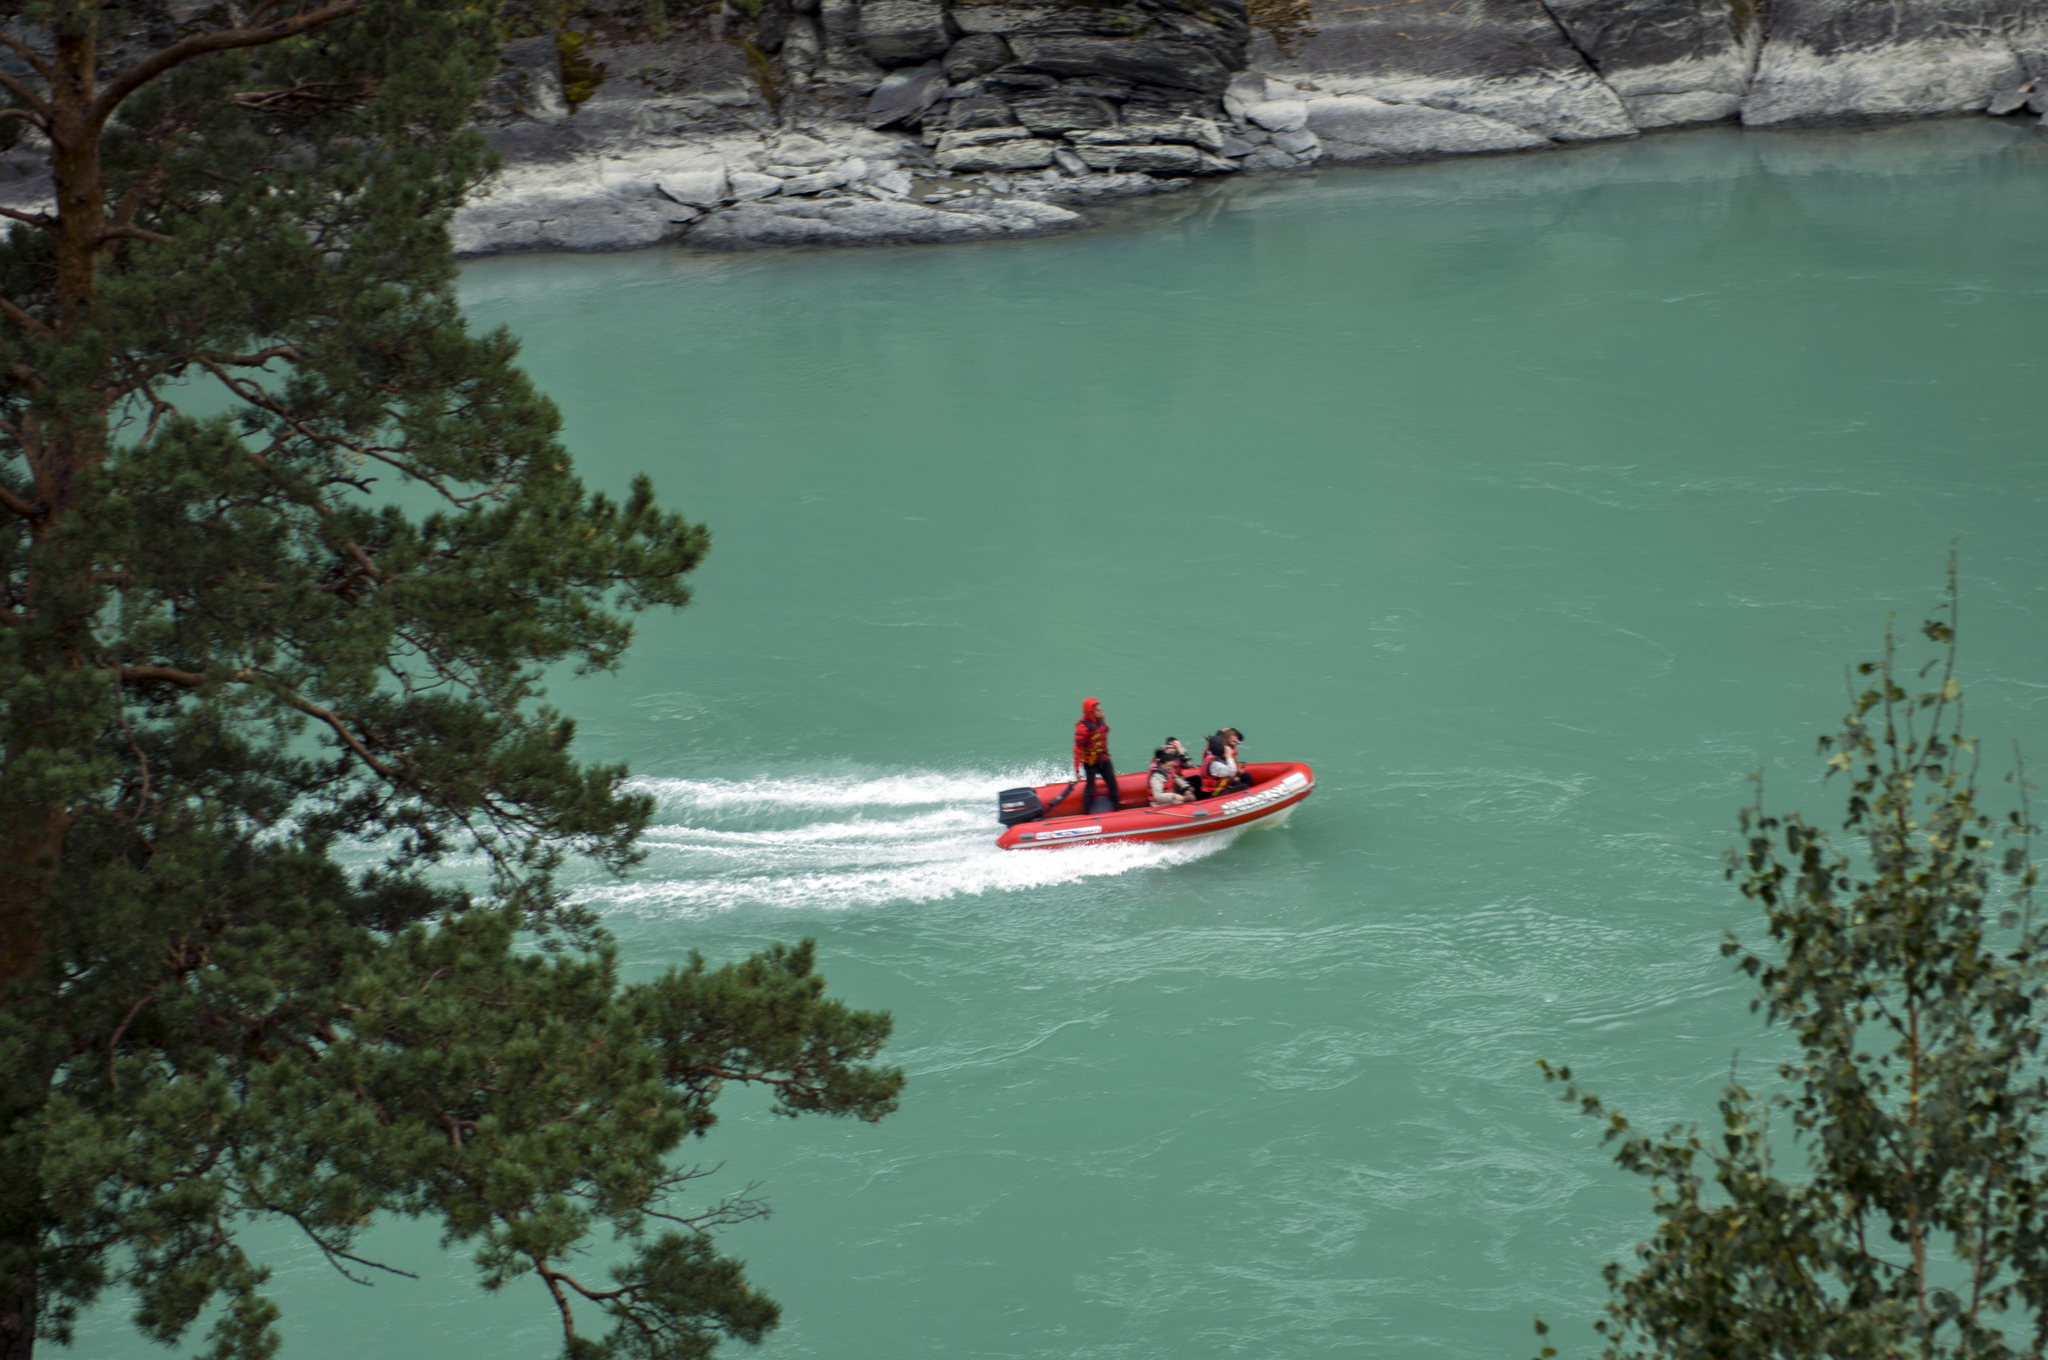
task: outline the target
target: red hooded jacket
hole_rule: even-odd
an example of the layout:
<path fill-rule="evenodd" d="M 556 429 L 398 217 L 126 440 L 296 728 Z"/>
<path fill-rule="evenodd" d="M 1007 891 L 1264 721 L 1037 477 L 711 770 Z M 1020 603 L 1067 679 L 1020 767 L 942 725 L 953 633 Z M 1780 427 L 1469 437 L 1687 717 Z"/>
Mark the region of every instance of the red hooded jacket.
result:
<path fill-rule="evenodd" d="M 1077 767 L 1109 760 L 1108 738 L 1110 729 L 1102 716 L 1099 701 L 1093 698 L 1084 700 L 1083 717 L 1076 723 L 1074 737 L 1074 762 Z"/>

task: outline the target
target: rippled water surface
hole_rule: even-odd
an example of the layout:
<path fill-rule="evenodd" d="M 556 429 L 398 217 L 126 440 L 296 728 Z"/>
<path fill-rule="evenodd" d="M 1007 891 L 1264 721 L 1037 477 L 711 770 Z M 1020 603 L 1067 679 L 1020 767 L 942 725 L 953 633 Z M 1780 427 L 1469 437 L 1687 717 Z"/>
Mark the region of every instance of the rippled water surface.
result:
<path fill-rule="evenodd" d="M 1697 133 L 1558 154 L 1233 186 L 1073 237 L 973 247 L 707 258 L 675 252 L 486 262 L 466 274 L 475 319 L 514 327 L 592 479 L 617 488 L 641 468 L 717 537 L 690 610 L 650 621 L 625 672 L 561 686 L 590 756 L 628 759 L 661 806 L 645 867 L 624 884 L 591 883 L 637 971 L 813 934 L 839 993 L 895 1012 L 905 1107 L 882 1126 L 777 1121 L 742 1099 L 703 1150 L 732 1189 L 758 1180 L 778 1212 L 728 1238 L 787 1313 L 766 1358 L 1526 1356 L 1534 1311 L 1585 1349 L 1603 1263 L 1648 1230 L 1642 1188 L 1607 1168 L 1593 1129 L 1549 1098 L 1532 1061 L 1562 1058 L 1645 1122 L 1705 1114 L 1733 1062 L 1754 1077 L 1773 1053 L 1716 950 L 1724 928 L 1757 933 L 1719 866 L 1755 769 L 1774 803 L 1832 815 L 1811 751 L 1892 609 L 1916 622 L 1959 540 L 1972 727 L 2048 754 L 2048 479 L 2042 475 L 2048 144 L 2021 128 L 1978 122 L 1811 134 Z M 1056 775 L 1081 697 L 1102 697 L 1124 769 L 1164 736 L 1240 726 L 1252 757 L 1311 761 L 1321 786 L 1287 826 L 1215 846 L 995 851 L 994 790 Z M 286 1243 L 275 1254 L 295 1357 L 547 1355 L 558 1344 L 537 1286 L 486 1299 L 425 1228 L 395 1226 L 377 1244 L 424 1279 L 356 1289 Z M 95 1354 L 140 1353 L 108 1311 L 84 1337 Z"/>

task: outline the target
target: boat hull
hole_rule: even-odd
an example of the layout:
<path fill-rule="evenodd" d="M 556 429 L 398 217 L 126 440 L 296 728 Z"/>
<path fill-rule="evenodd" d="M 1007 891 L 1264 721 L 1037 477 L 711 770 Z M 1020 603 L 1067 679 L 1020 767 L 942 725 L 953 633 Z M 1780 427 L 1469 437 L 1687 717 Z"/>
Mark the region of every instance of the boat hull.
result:
<path fill-rule="evenodd" d="M 1258 824 L 1279 825 L 1315 788 L 1311 767 L 1297 762 L 1258 762 L 1243 766 L 1254 782 L 1251 787 L 1229 794 L 1169 807 L 1149 807 L 1149 772 L 1118 777 L 1119 810 L 1084 816 L 1081 810 L 1081 784 L 1041 785 L 1036 791 L 1049 810 L 1043 817 L 1006 828 L 997 843 L 1003 849 L 1055 849 L 1074 845 L 1170 841 L 1210 835 Z"/>

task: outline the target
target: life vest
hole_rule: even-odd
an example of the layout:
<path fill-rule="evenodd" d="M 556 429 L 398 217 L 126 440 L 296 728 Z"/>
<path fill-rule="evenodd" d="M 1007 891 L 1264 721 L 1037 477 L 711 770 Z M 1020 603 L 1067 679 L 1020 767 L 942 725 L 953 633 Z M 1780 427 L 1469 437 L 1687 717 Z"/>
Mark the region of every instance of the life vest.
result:
<path fill-rule="evenodd" d="M 1078 766 L 1107 761 L 1109 756 L 1107 743 L 1109 728 L 1106 722 L 1084 718 L 1075 725 L 1075 760 Z"/>
<path fill-rule="evenodd" d="M 1205 742 L 1197 783 L 1202 797 L 1210 797 L 1224 790 L 1235 776 L 1215 776 L 1210 773 L 1213 760 L 1220 759 L 1229 760 L 1227 746 L 1225 756 L 1217 757 Z"/>
<path fill-rule="evenodd" d="M 1164 775 L 1164 787 L 1153 791 L 1154 798 L 1166 794 L 1193 792 L 1186 787 L 1188 782 L 1183 772 L 1184 767 L 1169 760 L 1155 763 L 1150 771 L 1152 776 Z"/>

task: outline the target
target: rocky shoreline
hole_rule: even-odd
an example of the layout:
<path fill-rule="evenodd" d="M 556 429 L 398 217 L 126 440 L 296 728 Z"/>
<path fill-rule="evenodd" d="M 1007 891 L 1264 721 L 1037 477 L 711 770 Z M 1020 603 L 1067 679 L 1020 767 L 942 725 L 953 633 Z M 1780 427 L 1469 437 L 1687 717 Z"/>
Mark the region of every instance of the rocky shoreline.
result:
<path fill-rule="evenodd" d="M 510 41 L 476 119 L 503 157 L 504 173 L 459 213 L 452 231 L 460 255 L 633 249 L 670 241 L 712 249 L 963 241 L 1044 234 L 1086 226 L 1091 203 L 1187 188 L 1204 178 L 1550 149 L 1712 123 L 1778 128 L 1977 114 L 2048 119 L 2048 4 L 2041 0 L 1309 0 L 681 0 L 694 7 L 657 22 L 661 0 L 587 0 L 562 31 Z M 50 187 L 39 154 L 0 155 L 0 203 L 25 210 L 47 200 Z"/>
<path fill-rule="evenodd" d="M 712 0 L 657 37 L 633 0 L 580 32 L 513 43 L 479 119 L 506 159 L 505 175 L 459 215 L 455 243 L 468 257 L 524 250 L 618 250 L 674 241 L 705 248 L 978 240 L 1084 227 L 1091 202 L 1185 187 L 1200 177 L 1535 150 L 1719 122 L 1767 128 L 1971 114 L 2048 116 L 2048 5 L 2035 0 L 1314 0 L 1160 0 Z"/>

